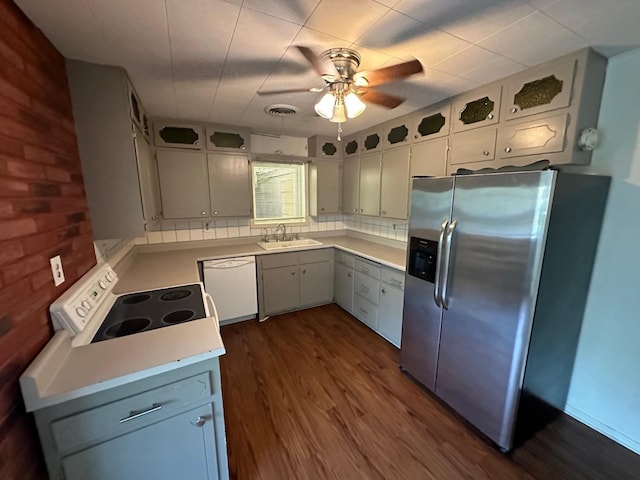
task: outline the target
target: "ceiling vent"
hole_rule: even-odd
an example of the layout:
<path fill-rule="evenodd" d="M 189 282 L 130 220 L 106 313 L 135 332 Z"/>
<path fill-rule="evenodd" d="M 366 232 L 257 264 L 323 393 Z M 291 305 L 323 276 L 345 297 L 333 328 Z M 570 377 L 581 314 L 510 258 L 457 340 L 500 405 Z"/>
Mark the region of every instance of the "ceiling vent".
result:
<path fill-rule="evenodd" d="M 292 116 L 296 114 L 298 110 L 297 108 L 290 105 L 282 104 L 276 104 L 268 106 L 263 110 L 269 115 L 277 117 L 283 117 Z"/>

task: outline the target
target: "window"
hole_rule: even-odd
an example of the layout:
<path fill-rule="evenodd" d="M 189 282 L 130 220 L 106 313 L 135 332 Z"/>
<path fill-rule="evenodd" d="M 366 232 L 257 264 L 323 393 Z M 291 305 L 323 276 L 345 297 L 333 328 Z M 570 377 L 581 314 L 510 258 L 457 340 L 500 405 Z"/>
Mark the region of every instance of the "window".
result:
<path fill-rule="evenodd" d="M 306 171 L 305 164 L 289 163 L 280 163 L 264 161 L 253 161 L 252 166 L 254 224 L 297 223 L 302 223 L 306 221 Z"/>

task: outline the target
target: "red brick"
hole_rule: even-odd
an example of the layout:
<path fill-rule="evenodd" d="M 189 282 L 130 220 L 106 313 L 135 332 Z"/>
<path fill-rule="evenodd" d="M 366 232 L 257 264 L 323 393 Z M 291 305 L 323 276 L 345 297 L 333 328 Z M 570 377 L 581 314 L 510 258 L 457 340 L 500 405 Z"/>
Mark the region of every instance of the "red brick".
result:
<path fill-rule="evenodd" d="M 57 232 L 54 230 L 44 233 L 30 236 L 22 238 L 21 240 L 24 251 L 26 255 L 30 255 L 40 251 L 44 252 L 48 252 L 52 249 L 57 247 Z"/>
<path fill-rule="evenodd" d="M 41 197 L 56 197 L 61 195 L 61 186 L 57 184 L 45 183 L 37 182 L 39 183 L 31 183 L 29 186 L 30 191 L 34 196 Z"/>
<path fill-rule="evenodd" d="M 16 216 L 16 211 L 14 207 L 14 201 L 5 200 L 0 198 L 0 218 L 12 218 Z"/>
<path fill-rule="evenodd" d="M 46 166 L 45 169 L 45 174 L 47 179 L 53 181 L 65 183 L 69 183 L 71 180 L 71 174 L 66 170 L 61 168 Z"/>
<path fill-rule="evenodd" d="M 5 313 L 11 305 L 23 299 L 31 296 L 32 292 L 29 280 L 25 278 L 15 283 L 5 286 L 0 292 L 0 305 L 2 305 L 3 310 Z"/>
<path fill-rule="evenodd" d="M 13 100 L 23 106 L 28 107 L 30 106 L 31 102 L 29 95 L 24 92 L 11 83 L 0 77 L 0 96 L 3 96 Z"/>
<path fill-rule="evenodd" d="M 13 324 L 10 316 L 9 315 L 5 315 L 0 318 L 0 337 L 1 337 L 7 333 L 13 326 Z"/>
<path fill-rule="evenodd" d="M 3 267 L 2 272 L 3 281 L 8 284 L 22 278 L 27 277 L 36 271 L 45 267 L 49 264 L 47 260 L 41 253 L 26 257 L 25 257 Z"/>
<path fill-rule="evenodd" d="M 44 232 L 48 231 L 62 227 L 66 225 L 66 215 L 63 213 L 56 214 L 46 214 L 38 215 L 35 219 L 35 223 L 37 226 L 37 232 Z"/>
<path fill-rule="evenodd" d="M 25 159 L 37 162 L 42 163 L 53 165 L 57 163 L 56 154 L 46 149 L 31 145 L 24 145 L 24 155 Z"/>
<path fill-rule="evenodd" d="M 23 180 L 19 180 L 2 176 L 0 176 L 0 197 L 11 197 L 29 195 L 31 191 L 29 184 Z"/>
<path fill-rule="evenodd" d="M 37 231 L 36 222 L 33 218 L 22 218 L 24 219 L 6 220 L 0 220 L 0 240 L 9 239 L 27 235 L 34 233 Z"/>
<path fill-rule="evenodd" d="M 39 311 L 46 310 L 51 303 L 62 293 L 64 284 L 64 290 L 71 284 L 68 280 L 59 287 L 54 286 L 53 281 L 49 286 L 41 288 L 31 296 L 13 304 L 9 309 L 9 313 L 14 322 L 17 327 L 32 325 L 41 325 L 41 321 L 34 321 Z M 13 332 L 11 332 L 2 338 L 10 337 Z M 28 337 L 28 332 L 23 333 Z"/>
<path fill-rule="evenodd" d="M 88 207 L 85 199 L 81 197 L 71 197 L 67 198 L 61 197 L 51 199 L 52 210 L 58 212 L 75 212 L 80 210 L 84 210 Z"/>
<path fill-rule="evenodd" d="M 24 63 L 19 53 L 12 48 L 4 41 L 0 38 L 0 57 L 3 61 L 7 61 L 16 67 L 22 70 L 24 69 Z"/>
<path fill-rule="evenodd" d="M 21 157 L 23 154 L 23 144 L 19 141 L 11 138 L 4 135 L 0 134 L 0 154 L 3 154 L 15 157 Z"/>
<path fill-rule="evenodd" d="M 42 166 L 36 163 L 0 155 L 0 171 L 4 175 L 11 177 L 38 179 L 45 179 L 45 172 Z"/>
<path fill-rule="evenodd" d="M 17 214 L 24 215 L 42 213 L 49 213 L 51 210 L 50 202 L 48 200 L 44 199 L 37 198 L 33 199 L 23 199 L 13 200 L 13 206 L 14 210 Z"/>
<path fill-rule="evenodd" d="M 40 288 L 49 284 L 53 284 L 53 278 L 51 270 L 49 267 L 38 271 L 30 275 L 30 279 L 31 285 L 34 291 L 38 291 Z"/>
<path fill-rule="evenodd" d="M 71 184 L 61 185 L 61 195 L 64 197 L 84 197 L 85 192 L 83 186 L 79 185 Z"/>
<path fill-rule="evenodd" d="M 15 261 L 24 256 L 24 251 L 22 245 L 18 239 L 0 242 L 0 265 L 4 265 L 9 263 Z"/>

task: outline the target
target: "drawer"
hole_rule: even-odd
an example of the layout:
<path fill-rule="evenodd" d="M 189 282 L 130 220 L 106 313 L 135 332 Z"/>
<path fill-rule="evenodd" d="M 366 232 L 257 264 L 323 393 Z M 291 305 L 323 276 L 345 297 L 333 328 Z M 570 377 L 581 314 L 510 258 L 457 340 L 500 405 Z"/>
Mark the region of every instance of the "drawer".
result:
<path fill-rule="evenodd" d="M 291 252 L 290 253 L 268 254 L 259 256 L 259 260 L 261 268 L 264 269 L 275 268 L 287 266 L 298 266 L 299 252 Z"/>
<path fill-rule="evenodd" d="M 377 305 L 379 298 L 379 281 L 360 272 L 355 272 L 354 283 L 354 293 L 367 299 Z"/>
<path fill-rule="evenodd" d="M 378 306 L 363 298 L 358 295 L 354 295 L 353 304 L 353 312 L 356 317 L 368 326 L 374 330 L 378 330 Z"/>
<path fill-rule="evenodd" d="M 326 248 L 324 249 L 318 249 L 303 251 L 299 252 L 299 263 L 304 264 L 322 262 L 329 261 L 333 259 L 333 248 Z"/>
<path fill-rule="evenodd" d="M 380 265 L 376 263 L 368 261 L 358 257 L 356 257 L 354 261 L 354 268 L 356 271 L 361 272 L 374 278 L 380 279 Z"/>
<path fill-rule="evenodd" d="M 396 287 L 402 290 L 404 290 L 405 273 L 399 270 L 394 269 L 387 267 L 382 267 L 381 274 L 381 278 L 382 282 L 383 282 Z"/>
<path fill-rule="evenodd" d="M 176 409 L 195 401 L 208 398 L 212 395 L 213 391 L 208 371 L 201 374 L 150 390 L 73 415 L 52 422 L 51 427 L 53 437 L 59 451 L 72 451 L 92 441 L 108 438 L 158 421 L 175 413 Z"/>
<path fill-rule="evenodd" d="M 335 263 L 346 266 L 350 268 L 354 268 L 354 256 L 350 254 L 337 249 L 336 248 L 334 256 Z"/>

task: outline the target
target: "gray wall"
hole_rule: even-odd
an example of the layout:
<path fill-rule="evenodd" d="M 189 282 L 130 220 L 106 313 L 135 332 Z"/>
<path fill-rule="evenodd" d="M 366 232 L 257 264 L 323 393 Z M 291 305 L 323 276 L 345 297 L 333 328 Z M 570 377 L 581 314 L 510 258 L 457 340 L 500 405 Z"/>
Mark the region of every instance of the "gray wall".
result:
<path fill-rule="evenodd" d="M 598 126 L 603 136 L 601 145 L 594 153 L 592 163 L 585 171 L 609 175 L 613 178 L 592 279 L 566 412 L 640 454 L 640 156 L 640 93 L 637 88 L 640 77 L 640 49 L 610 59 Z"/>

